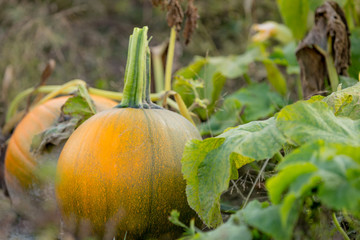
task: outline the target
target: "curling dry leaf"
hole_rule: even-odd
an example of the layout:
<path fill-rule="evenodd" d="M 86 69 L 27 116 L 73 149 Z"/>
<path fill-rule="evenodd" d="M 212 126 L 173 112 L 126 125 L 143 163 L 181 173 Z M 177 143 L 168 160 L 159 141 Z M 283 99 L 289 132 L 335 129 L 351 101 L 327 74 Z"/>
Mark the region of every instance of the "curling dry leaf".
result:
<path fill-rule="evenodd" d="M 168 12 L 167 13 L 167 21 L 169 26 L 171 27 L 175 26 L 175 27 L 178 33 L 181 29 L 181 25 L 184 17 L 184 14 L 180 4 L 178 0 L 172 0 L 168 3 L 167 8 Z"/>
<path fill-rule="evenodd" d="M 193 1 L 195 0 L 188 0 L 188 4 L 186 14 L 185 12 L 186 17 L 186 21 L 185 26 L 183 33 L 185 40 L 185 41 L 186 46 L 190 41 L 191 37 L 195 30 L 197 26 L 198 13 L 198 9 L 194 6 Z"/>

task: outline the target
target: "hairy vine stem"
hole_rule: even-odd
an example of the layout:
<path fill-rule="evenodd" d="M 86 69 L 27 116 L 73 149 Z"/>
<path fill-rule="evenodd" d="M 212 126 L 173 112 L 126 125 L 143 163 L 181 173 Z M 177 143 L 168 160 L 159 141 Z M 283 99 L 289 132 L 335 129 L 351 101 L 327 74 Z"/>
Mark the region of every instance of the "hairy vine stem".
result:
<path fill-rule="evenodd" d="M 339 231 L 345 240 L 350 240 L 350 239 L 344 230 L 340 225 L 340 224 L 337 219 L 335 212 L 333 212 L 332 217 L 337 230 Z"/>

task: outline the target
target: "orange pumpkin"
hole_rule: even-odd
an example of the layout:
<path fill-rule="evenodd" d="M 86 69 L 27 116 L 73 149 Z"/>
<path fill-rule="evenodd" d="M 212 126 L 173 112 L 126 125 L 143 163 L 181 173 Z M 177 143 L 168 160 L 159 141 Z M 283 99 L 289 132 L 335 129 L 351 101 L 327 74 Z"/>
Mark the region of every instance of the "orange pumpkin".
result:
<path fill-rule="evenodd" d="M 197 214 L 188 206 L 185 191 L 185 183 L 181 171 L 181 160 L 184 147 L 187 141 L 194 138 L 201 139 L 199 132 L 191 123 L 179 114 L 157 107 L 149 101 L 147 91 L 146 96 L 142 96 L 144 86 L 149 86 L 148 82 L 143 82 L 144 74 L 144 53 L 141 48 L 143 43 L 147 47 L 146 28 L 140 30 L 135 29 L 130 41 L 130 53 L 136 52 L 140 55 L 129 57 L 125 76 L 124 99 L 118 107 L 96 114 L 83 123 L 71 136 L 64 147 L 58 160 L 56 190 L 58 202 L 63 214 L 65 222 L 90 222 L 94 233 L 103 238 L 104 234 L 111 239 L 115 235 L 123 239 L 126 233 L 126 239 L 145 239 L 145 236 L 158 237 L 166 233 L 178 231 L 177 227 L 168 220 L 171 210 L 176 209 L 180 211 L 183 220 L 187 222 Z"/>
<path fill-rule="evenodd" d="M 5 160 L 5 179 L 7 188 L 14 203 L 21 202 L 24 192 L 32 192 L 34 183 L 36 183 L 37 178 L 34 173 L 37 169 L 38 165 L 37 159 L 35 159 L 30 151 L 30 146 L 35 135 L 41 133 L 53 124 L 60 115 L 60 108 L 65 103 L 69 96 L 64 96 L 62 97 L 54 98 L 32 109 L 19 123 L 10 139 L 6 153 Z M 96 96 L 92 96 L 92 98 L 98 111 L 108 109 L 116 105 L 116 102 L 106 98 Z"/>

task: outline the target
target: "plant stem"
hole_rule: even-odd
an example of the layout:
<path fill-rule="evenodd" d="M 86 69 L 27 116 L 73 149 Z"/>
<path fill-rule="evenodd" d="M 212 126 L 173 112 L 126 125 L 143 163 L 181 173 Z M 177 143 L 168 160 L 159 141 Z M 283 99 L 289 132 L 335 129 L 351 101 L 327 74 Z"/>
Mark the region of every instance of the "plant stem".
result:
<path fill-rule="evenodd" d="M 337 230 L 339 231 L 345 240 L 350 240 L 350 239 L 344 230 L 340 225 L 340 224 L 337 219 L 336 216 L 335 212 L 333 212 L 332 217 Z"/>
<path fill-rule="evenodd" d="M 146 53 L 148 46 L 147 34 L 148 28 L 144 27 L 143 29 L 135 28 L 133 33 L 130 37 L 127 62 L 125 73 L 125 82 L 123 94 L 123 98 L 121 102 L 117 107 L 124 108 L 124 107 L 141 108 L 143 105 L 144 83 L 144 79 L 146 79 Z"/>
<path fill-rule="evenodd" d="M 30 94 L 34 92 L 35 93 L 50 93 L 54 91 L 58 91 L 58 94 L 69 94 L 72 92 L 76 91 L 76 86 L 72 86 L 65 89 L 61 87 L 64 85 L 49 85 L 47 86 L 42 86 L 38 88 L 34 91 L 34 88 L 29 88 L 23 91 L 16 96 L 9 106 L 9 108 L 6 115 L 6 122 L 8 122 L 14 115 L 17 111 L 20 103 Z M 123 94 L 118 92 L 114 92 L 90 87 L 88 91 L 92 95 L 100 96 L 111 99 L 121 101 L 123 98 Z M 155 94 L 151 94 L 150 97 L 151 101 L 157 101 L 162 98 L 163 93 L 157 93 Z M 173 108 L 174 103 L 176 106 L 176 103 L 172 101 L 171 103 Z M 57 90 L 62 89 L 61 92 Z M 170 103 L 170 101 L 167 102 Z"/>
<path fill-rule="evenodd" d="M 114 92 L 100 89 L 90 87 L 88 91 L 89 91 L 90 94 L 104 97 L 109 98 L 115 100 L 121 101 L 123 97 L 123 94 L 118 92 Z"/>
<path fill-rule="evenodd" d="M 192 119 L 188 110 L 180 94 L 176 93 L 175 92 L 174 96 L 177 103 L 178 104 L 181 115 L 182 115 L 187 119 L 196 127 L 196 125 Z"/>
<path fill-rule="evenodd" d="M 20 103 L 22 102 L 24 98 L 25 98 L 35 91 L 35 92 L 46 93 L 50 93 L 62 89 L 62 91 L 56 94 L 63 93 L 69 93 L 74 90 L 69 90 L 77 83 L 79 83 L 77 79 L 75 80 L 69 81 L 69 82 L 65 84 L 68 84 L 66 88 L 64 88 L 62 84 L 62 86 L 42 86 L 36 89 L 34 88 L 30 88 L 25 90 L 17 95 L 14 100 L 10 103 L 9 108 L 6 115 L 6 122 L 8 122 L 16 112 Z"/>
<path fill-rule="evenodd" d="M 169 95 L 174 96 L 176 102 L 177 108 L 174 108 L 180 112 L 180 114 L 193 124 L 195 127 L 196 125 L 192 119 L 190 113 L 183 100 L 181 96 L 181 95 L 174 91 L 167 91 L 164 96 L 164 100 L 163 104 L 167 105 L 168 101 L 170 106 L 170 100 L 172 99 L 168 98 Z"/>
<path fill-rule="evenodd" d="M 68 88 L 81 85 L 86 86 L 86 82 L 82 80 L 78 79 L 77 79 L 70 81 L 63 85 L 58 89 L 51 92 L 40 100 L 37 104 L 36 102 L 36 106 L 42 104 L 47 101 L 57 96 L 58 95 L 64 90 Z"/>
<path fill-rule="evenodd" d="M 176 32 L 175 27 L 172 27 L 171 30 L 169 44 L 167 57 L 165 75 L 165 91 L 170 91 L 171 89 L 171 78 L 173 62 L 174 58 L 174 54 L 176 37 Z"/>

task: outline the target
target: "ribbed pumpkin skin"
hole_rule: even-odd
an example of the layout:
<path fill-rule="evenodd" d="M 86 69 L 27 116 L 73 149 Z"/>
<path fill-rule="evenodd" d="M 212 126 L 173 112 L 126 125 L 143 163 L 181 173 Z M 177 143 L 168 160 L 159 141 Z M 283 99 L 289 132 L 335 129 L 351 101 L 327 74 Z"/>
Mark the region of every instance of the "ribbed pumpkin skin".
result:
<path fill-rule="evenodd" d="M 144 235 L 157 236 L 174 230 L 174 225 L 169 222 L 168 218 L 172 209 L 177 209 L 187 223 L 195 214 L 186 203 L 185 184 L 181 171 L 181 160 L 184 147 L 187 140 L 196 138 L 201 139 L 200 134 L 194 126 L 179 114 L 163 109 L 141 109 L 129 108 L 119 109 L 115 108 L 95 115 L 90 118 L 74 132 L 65 145 L 58 161 L 56 192 L 60 207 L 65 216 L 75 215 L 80 220 L 89 221 L 92 225 L 94 232 L 100 234 L 110 230 L 103 227 L 106 223 L 116 227 L 116 231 L 120 239 L 124 239 L 124 232 L 142 239 Z"/>
<path fill-rule="evenodd" d="M 33 137 L 37 134 L 45 130 L 53 124 L 60 115 L 60 109 L 69 97 L 67 95 L 49 100 L 45 103 L 34 108 L 21 120 L 10 139 L 6 153 L 5 160 L 5 181 L 11 197 L 14 201 L 16 199 L 21 200 L 23 192 L 23 190 L 29 189 L 36 180 L 36 178 L 33 173 L 37 166 L 37 162 L 32 155 L 30 151 L 30 147 Z M 116 105 L 116 102 L 106 98 L 95 96 L 91 96 L 94 102 L 98 111 L 102 111 L 110 108 Z"/>

